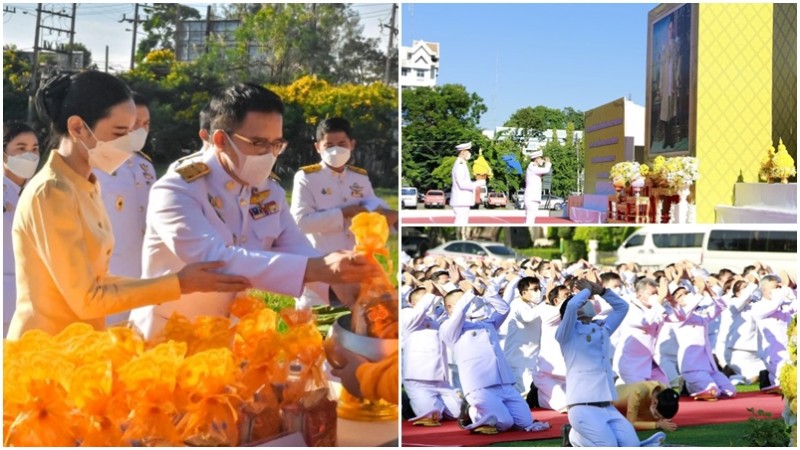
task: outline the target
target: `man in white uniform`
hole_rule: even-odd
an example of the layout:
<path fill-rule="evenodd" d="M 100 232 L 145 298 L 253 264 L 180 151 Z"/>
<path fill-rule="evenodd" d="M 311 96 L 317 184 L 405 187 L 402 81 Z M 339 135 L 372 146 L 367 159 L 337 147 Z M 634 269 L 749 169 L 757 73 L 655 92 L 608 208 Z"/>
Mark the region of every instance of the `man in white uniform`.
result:
<path fill-rule="evenodd" d="M 762 296 L 760 300 L 752 304 L 752 315 L 756 322 L 760 338 L 760 345 L 762 357 L 769 374 L 770 385 L 762 389 L 766 391 L 771 391 L 779 387 L 779 375 L 781 367 L 789 361 L 787 328 L 792 317 L 797 311 L 797 303 L 796 294 L 789 289 L 781 286 L 782 280 L 776 275 L 767 275 L 762 278 L 759 287 Z"/>
<path fill-rule="evenodd" d="M 458 154 L 452 170 L 452 183 L 450 205 L 455 213 L 455 226 L 467 226 L 469 223 L 469 210 L 475 203 L 475 191 L 478 187 L 486 185 L 486 180 L 481 180 L 471 181 L 467 162 L 471 156 L 471 152 L 472 142 L 461 144 L 456 146 Z"/>
<path fill-rule="evenodd" d="M 102 198 L 111 223 L 114 239 L 114 246 L 109 265 L 109 272 L 116 275 L 140 279 L 142 271 L 142 249 L 146 225 L 146 214 L 150 189 L 156 178 L 156 173 L 150 158 L 143 151 L 138 151 L 110 175 L 96 168 L 93 172 L 100 185 Z M 136 109 L 136 120 L 133 130 L 142 128 L 149 133 L 150 115 L 148 100 L 139 93 L 132 93 Z M 112 325 L 127 322 L 129 314 L 129 310 L 106 316 L 106 325 Z"/>
<path fill-rule="evenodd" d="M 503 353 L 514 375 L 515 381 L 515 387 L 522 397 L 527 397 L 534 379 L 539 355 L 542 330 L 542 319 L 540 314 L 542 310 L 543 294 L 539 280 L 534 277 L 521 277 L 517 275 L 509 282 L 504 291 L 504 299 L 509 305 L 510 310 L 508 316 L 502 324 L 499 331 L 501 336 L 506 335 L 503 344 Z M 518 290 L 519 298 L 515 298 Z"/>
<path fill-rule="evenodd" d="M 549 158 L 543 158 L 543 153 L 540 149 L 531 153 L 531 161 L 528 166 L 526 172 L 526 185 L 524 197 L 524 201 L 526 210 L 526 225 L 531 225 L 535 223 L 535 219 L 542 199 L 542 176 L 550 172 L 552 166 Z"/>
<path fill-rule="evenodd" d="M 403 345 L 403 385 L 408 396 L 416 417 L 412 418 L 414 425 L 438 426 L 444 416 L 454 419 L 458 417 L 461 402 L 449 382 L 446 350 L 439 337 L 440 324 L 435 318 L 437 304 L 443 299 L 434 294 L 434 285 L 429 279 L 424 283 L 424 287 L 416 288 L 409 296 L 410 307 L 402 309 L 400 316 Z"/>
<path fill-rule="evenodd" d="M 465 399 L 469 405 L 469 416 L 472 423 L 465 428 L 478 433 L 493 434 L 507 430 L 514 426 L 529 431 L 539 431 L 550 429 L 547 422 L 534 422 L 528 406 L 514 387 L 514 376 L 500 348 L 497 329 L 509 312 L 509 306 L 497 293 L 497 286 L 489 286 L 483 298 L 476 296 L 473 289 L 453 291 L 446 296 L 445 305 L 450 317 L 440 326 L 440 336 L 444 344 L 453 349 Z M 462 283 L 466 289 L 470 286 L 467 281 Z"/>
<path fill-rule="evenodd" d="M 732 296 L 728 304 L 728 309 L 722 313 L 730 316 L 730 324 L 726 333 L 718 338 L 717 355 L 722 354 L 730 367 L 748 383 L 757 382 L 761 371 L 765 369 L 765 365 L 759 356 L 758 329 L 752 314 L 752 301 L 758 288 L 757 283 L 744 280 L 737 280 L 732 286 Z"/>
<path fill-rule="evenodd" d="M 356 145 L 351 127 L 347 120 L 340 118 L 329 118 L 318 124 L 315 147 L 321 158 L 321 163 L 303 167 L 295 174 L 292 194 L 291 213 L 299 227 L 308 237 L 315 249 L 323 253 L 353 249 L 356 241 L 350 229 L 352 218 L 360 212 L 373 211 L 381 213 L 386 217 L 390 227 L 397 228 L 397 212 L 390 209 L 386 203 L 375 195 L 366 171 L 360 168 L 347 164 Z"/>
<path fill-rule="evenodd" d="M 268 177 L 277 158 L 287 145 L 283 137 L 283 103 L 277 95 L 263 87 L 252 84 L 235 84 L 214 98 L 211 105 L 214 149 L 185 160 L 173 172 L 169 172 L 153 186 L 147 218 L 148 226 L 144 244 L 144 277 L 151 277 L 177 271 L 190 262 L 206 260 L 224 261 L 227 270 L 247 277 L 255 288 L 295 297 L 300 296 L 306 283 L 353 283 L 380 274 L 380 266 L 350 252 L 339 252 L 322 256 L 313 249 L 290 215 L 284 191 L 278 183 Z M 131 317 L 147 337 L 160 331 L 174 311 L 192 320 L 201 315 L 228 316 L 233 294 L 214 293 L 202 294 L 183 295 L 178 301 L 133 310 Z M 327 295 L 327 286 L 316 284 L 315 289 L 322 297 Z M 308 306 L 300 299 L 298 307 Z"/>

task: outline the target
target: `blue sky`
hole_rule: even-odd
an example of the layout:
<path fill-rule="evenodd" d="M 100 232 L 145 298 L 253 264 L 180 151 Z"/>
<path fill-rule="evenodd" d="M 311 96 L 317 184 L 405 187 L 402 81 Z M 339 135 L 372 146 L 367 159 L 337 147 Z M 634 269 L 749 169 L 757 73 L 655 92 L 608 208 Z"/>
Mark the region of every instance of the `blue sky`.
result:
<path fill-rule="evenodd" d="M 105 62 L 105 45 L 109 46 L 109 66 L 112 71 L 129 69 L 132 39 L 131 25 L 127 23 L 118 23 L 125 13 L 127 18 L 132 18 L 134 11 L 134 3 L 78 3 L 77 10 L 75 40 L 84 44 L 92 53 L 92 59 L 102 69 Z M 15 13 L 4 12 L 3 44 L 13 44 L 24 50 L 33 50 L 36 3 L 4 3 L 4 7 L 15 10 Z M 381 23 L 389 23 L 391 12 L 391 3 L 373 4 L 353 3 L 353 8 L 361 17 L 365 36 L 381 39 L 380 50 L 385 51 L 388 31 L 379 27 Z M 201 12 L 201 16 L 205 17 L 208 4 L 221 6 L 221 3 L 185 3 Z M 69 22 L 65 19 L 54 19 L 45 24 L 56 28 L 69 29 Z M 45 35 L 42 39 L 67 43 L 69 38 L 62 33 L 59 40 L 57 35 Z M 47 9 L 71 7 L 71 4 L 45 4 Z M 146 35 L 139 29 L 139 38 Z"/>
<path fill-rule="evenodd" d="M 481 125 L 484 129 L 499 126 L 516 110 L 528 106 L 543 105 L 559 109 L 569 106 L 584 111 L 618 98 L 630 96 L 635 103 L 645 105 L 647 14 L 656 4 L 402 4 L 402 44 L 409 47 L 414 39 L 440 43 L 441 54 L 439 84 L 458 83 L 481 96 L 489 110 L 482 118 Z"/>

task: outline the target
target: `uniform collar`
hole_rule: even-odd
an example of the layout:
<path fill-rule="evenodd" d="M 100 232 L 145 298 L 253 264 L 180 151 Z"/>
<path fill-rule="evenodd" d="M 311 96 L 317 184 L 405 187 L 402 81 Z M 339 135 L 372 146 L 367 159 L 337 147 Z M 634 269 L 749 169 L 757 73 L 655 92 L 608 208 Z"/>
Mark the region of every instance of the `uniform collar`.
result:
<path fill-rule="evenodd" d="M 63 157 L 57 151 L 52 150 L 45 166 L 49 166 L 55 174 L 62 176 L 68 180 L 79 189 L 86 192 L 95 192 L 97 189 L 97 180 L 95 174 L 91 172 L 88 178 L 83 177 L 68 166 Z"/>
<path fill-rule="evenodd" d="M 322 171 L 327 172 L 331 174 L 336 177 L 343 177 L 347 174 L 348 170 L 346 166 L 345 167 L 343 171 L 341 173 L 334 170 L 322 161 L 319 163 L 322 167 Z"/>
<path fill-rule="evenodd" d="M 19 195 L 24 185 L 22 186 L 17 185 L 14 181 L 9 178 L 4 174 L 3 177 L 4 190 L 9 189 L 10 189 L 17 195 Z M 27 184 L 28 179 L 25 184 Z"/>

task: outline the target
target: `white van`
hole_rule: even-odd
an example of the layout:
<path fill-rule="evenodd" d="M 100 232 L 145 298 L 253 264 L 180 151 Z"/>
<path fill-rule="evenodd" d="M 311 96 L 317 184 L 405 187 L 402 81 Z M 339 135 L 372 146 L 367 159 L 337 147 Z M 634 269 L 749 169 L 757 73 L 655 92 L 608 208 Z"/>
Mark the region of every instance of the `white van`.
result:
<path fill-rule="evenodd" d="M 777 273 L 784 270 L 795 278 L 797 271 L 797 230 L 779 226 L 771 226 L 767 229 L 761 230 L 748 230 L 730 226 L 717 226 L 711 228 L 704 238 L 701 264 L 710 272 L 716 272 L 725 267 L 739 274 L 746 266 L 751 265 L 758 261 L 770 267 Z"/>
<path fill-rule="evenodd" d="M 416 209 L 418 201 L 418 192 L 416 188 L 412 187 L 401 187 L 401 207 L 403 208 Z"/>
<path fill-rule="evenodd" d="M 701 263 L 703 240 L 708 227 L 679 225 L 648 225 L 636 231 L 621 244 L 617 251 L 617 264 L 621 263 L 634 262 L 643 267 L 662 267 L 674 262 L 688 260 L 697 264 Z"/>
<path fill-rule="evenodd" d="M 648 225 L 636 231 L 624 241 L 617 251 L 617 263 L 635 262 L 644 267 L 662 267 L 681 260 L 687 260 L 701 265 L 712 274 L 725 267 L 739 274 L 745 267 L 758 261 L 769 266 L 778 273 L 783 269 L 794 277 L 797 271 L 797 230 L 779 225 L 770 225 L 769 229 L 759 230 L 746 229 L 735 225 Z"/>

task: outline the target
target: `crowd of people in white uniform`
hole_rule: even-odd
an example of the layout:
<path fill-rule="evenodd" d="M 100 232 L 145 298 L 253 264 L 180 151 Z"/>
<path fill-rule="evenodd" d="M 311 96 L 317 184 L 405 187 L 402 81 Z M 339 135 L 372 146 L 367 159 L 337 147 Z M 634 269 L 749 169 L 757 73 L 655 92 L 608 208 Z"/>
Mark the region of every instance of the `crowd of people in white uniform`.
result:
<path fill-rule="evenodd" d="M 682 261 L 646 270 L 632 262 L 602 269 L 583 260 L 567 264 L 534 258 L 524 260 L 454 259 L 440 256 L 412 257 L 401 255 L 403 309 L 401 313 L 403 386 L 407 399 L 405 416 L 419 426 L 437 426 L 445 419 L 458 419 L 459 425 L 473 433 L 493 434 L 511 429 L 534 431 L 549 429 L 549 424 L 533 420 L 530 410 L 534 406 L 569 414 L 570 423 L 583 422 L 586 408 L 595 420 L 614 406 L 628 416 L 623 432 L 608 418 L 610 438 L 595 430 L 573 430 L 564 437 L 575 446 L 608 445 L 639 445 L 621 437 L 633 429 L 676 429 L 671 419 L 677 411 L 678 392 L 706 402 L 736 396 L 735 384 L 760 383 L 762 391 L 779 392 L 779 370 L 788 359 L 786 326 L 797 309 L 795 280 L 782 270 L 756 262 L 747 267 L 710 273 L 692 262 Z M 637 418 L 640 397 L 653 403 L 652 414 Z M 631 392 L 644 392 L 629 403 Z"/>

